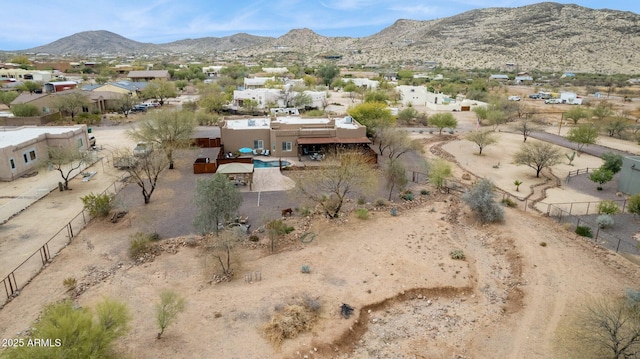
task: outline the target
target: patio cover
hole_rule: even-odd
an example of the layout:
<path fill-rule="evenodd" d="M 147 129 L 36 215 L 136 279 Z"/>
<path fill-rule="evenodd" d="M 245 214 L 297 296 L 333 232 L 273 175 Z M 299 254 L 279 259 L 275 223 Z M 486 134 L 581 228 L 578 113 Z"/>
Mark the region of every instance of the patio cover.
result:
<path fill-rule="evenodd" d="M 242 175 L 248 177 L 247 181 L 249 185 L 249 190 L 252 190 L 252 185 L 254 169 L 254 165 L 246 163 L 228 163 L 226 164 L 222 164 L 218 166 L 216 173 L 220 173 L 228 175 Z"/>
<path fill-rule="evenodd" d="M 311 137 L 307 138 L 297 138 L 297 144 L 301 145 L 322 144 L 368 144 L 372 142 L 366 137 L 350 138 L 326 137 Z"/>

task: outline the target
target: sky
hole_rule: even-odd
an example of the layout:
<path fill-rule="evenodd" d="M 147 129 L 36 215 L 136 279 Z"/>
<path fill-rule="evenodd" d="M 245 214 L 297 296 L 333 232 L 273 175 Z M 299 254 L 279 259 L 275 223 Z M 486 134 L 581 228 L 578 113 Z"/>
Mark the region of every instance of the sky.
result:
<path fill-rule="evenodd" d="M 429 20 L 453 16 L 473 9 L 493 7 L 518 7 L 541 2 L 534 0 L 91 0 L 22 0 L 18 1 L 3 1 L 1 8 L 4 16 L 0 23 L 0 50 L 21 50 L 48 44 L 59 39 L 82 31 L 107 30 L 136 41 L 160 44 L 188 38 L 215 37 L 227 36 L 242 32 L 254 35 L 278 37 L 293 29 L 308 28 L 323 36 L 338 36 L 361 37 L 372 35 L 391 25 L 398 19 Z M 555 2 L 567 4 L 571 3 L 594 9 L 609 9 L 633 12 L 640 15 L 640 0 L 559 0 Z"/>

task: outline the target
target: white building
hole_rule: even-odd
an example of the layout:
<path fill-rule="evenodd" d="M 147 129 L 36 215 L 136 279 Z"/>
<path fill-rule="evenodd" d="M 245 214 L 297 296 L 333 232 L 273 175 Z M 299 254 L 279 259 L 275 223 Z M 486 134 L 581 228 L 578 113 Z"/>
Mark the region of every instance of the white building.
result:
<path fill-rule="evenodd" d="M 246 78 L 245 76 L 244 81 L 244 85 L 245 89 L 254 88 L 264 87 L 266 82 L 269 81 L 276 81 L 275 77 L 262 77 Z"/>
<path fill-rule="evenodd" d="M 206 66 L 202 68 L 203 73 L 208 77 L 218 77 L 220 73 L 220 71 L 225 67 L 223 66 Z"/>
<path fill-rule="evenodd" d="M 277 74 L 286 74 L 288 71 L 289 70 L 285 67 L 264 67 L 263 66 L 262 71 L 266 73 Z"/>
<path fill-rule="evenodd" d="M 342 78 L 342 81 L 346 83 L 350 82 L 354 83 L 357 87 L 364 87 L 373 90 L 377 89 L 378 85 L 379 85 L 379 81 L 373 80 L 371 80 L 367 78 Z"/>
<path fill-rule="evenodd" d="M 281 98 L 281 89 L 276 89 L 258 88 L 256 89 L 235 90 L 233 94 L 233 105 L 239 107 L 243 107 L 246 101 L 251 100 L 256 101 L 258 109 L 266 108 L 268 104 L 274 104 L 278 107 L 285 107 Z"/>
<path fill-rule="evenodd" d="M 48 71 L 28 70 L 21 69 L 0 69 L 0 77 L 4 77 L 12 79 L 16 79 L 18 81 L 31 81 L 44 83 L 52 80 L 53 76 L 52 72 Z"/>
<path fill-rule="evenodd" d="M 415 86 L 401 85 L 396 87 L 396 91 L 400 93 L 401 102 L 403 106 L 410 106 L 408 105 L 417 106 L 426 106 L 427 102 L 427 91 L 426 87 L 422 86 Z"/>

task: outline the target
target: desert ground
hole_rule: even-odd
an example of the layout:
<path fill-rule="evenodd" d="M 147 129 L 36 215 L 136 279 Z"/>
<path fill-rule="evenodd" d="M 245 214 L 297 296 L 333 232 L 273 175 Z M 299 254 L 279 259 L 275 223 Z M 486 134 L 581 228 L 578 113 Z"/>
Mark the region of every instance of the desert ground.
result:
<path fill-rule="evenodd" d="M 330 221 L 319 215 L 301 216 L 299 212 L 284 220 L 296 229 L 271 252 L 265 235 L 258 232 L 260 243 L 238 242 L 233 265 L 235 275 L 230 282 L 212 283 L 212 266 L 203 249 L 201 237 L 191 233 L 161 240 L 159 253 L 149 261 L 133 261 L 127 254 L 131 234 L 180 218 L 187 224 L 192 219 L 181 203 L 191 155 L 177 161 L 176 170 L 166 173 L 150 204 L 144 207 L 136 190 L 128 187 L 119 195 L 129 211 L 124 219 L 115 224 L 108 220 L 94 220 L 14 299 L 0 309 L 0 338 L 13 338 L 26 332 L 38 316 L 43 305 L 73 296 L 62 285 L 64 278 L 76 277 L 80 287 L 73 297 L 79 306 L 92 306 L 106 296 L 126 303 L 134 314 L 130 333 L 117 343 L 120 355 L 135 358 L 477 358 L 590 358 L 570 340 L 571 326 L 581 305 L 592 298 L 623 295 L 625 288 L 640 288 L 640 268 L 631 261 L 569 231 L 541 213 L 506 207 L 505 223 L 480 225 L 456 194 L 441 193 L 426 183 L 412 184 L 415 193 L 424 188 L 431 192 L 408 204 L 397 200 L 386 208 L 373 205 L 376 198 L 369 198 L 370 219 L 360 220 L 350 210 L 357 206 L 353 200 L 342 218 Z M 499 188 L 518 197 L 541 198 L 548 203 L 598 199 L 565 186 L 544 192 L 534 185 L 547 182 L 530 168 L 512 165 L 508 156 L 522 141 L 521 136 L 500 131 L 500 141 L 478 155 L 471 143 L 454 137 L 416 133 L 412 134 L 424 142 L 425 157 L 443 156 L 453 163 L 455 181 L 465 186 L 480 177 L 490 177 Z M 260 330 L 277 309 L 301 296 L 311 297 L 321 304 L 320 316 L 312 330 L 274 346 Z M 173 289 L 187 299 L 187 308 L 159 341 L 156 336 L 154 305 L 162 289 Z M 33 218 L 46 218 L 51 210 L 76 214 L 82 207 L 67 208 L 65 196 L 80 194 L 53 193 L 7 223 L 15 230 L 38 227 Z M 264 180 L 266 198 L 283 198 L 281 203 L 302 205 L 288 195 L 289 181 L 275 177 Z M 570 169 L 599 166 L 602 160 L 585 154 L 575 159 L 574 166 L 560 164 L 544 175 L 563 178 Z M 348 320 L 339 315 L 343 302 L 356 309 Z M 40 235 L 28 232 L 12 241 L 37 242 Z M 462 127 L 471 127 L 475 119 L 467 114 L 459 114 Z M 97 174 L 117 178 L 117 172 L 107 166 Z M 4 259 L 10 246 L 3 235 L 0 251 Z M 465 260 L 453 260 L 450 251 L 463 250 Z M 617 148 L 626 144 L 603 139 L 602 144 Z M 307 244 L 299 240 L 307 232 L 313 240 Z M 26 214 L 31 218 L 31 224 L 18 224 Z M 513 182 L 516 178 L 524 182 L 516 192 Z M 311 273 L 301 273 L 302 265 L 308 265 Z M 397 208 L 397 216 L 390 215 L 391 206 Z M 461 178 L 466 172 L 471 175 L 470 181 Z M 62 203 L 52 209 L 50 203 Z M 0 230 L 14 234 L 4 226 Z M 273 183 L 284 183 L 283 189 Z M 638 153 L 637 146 L 628 147 Z"/>

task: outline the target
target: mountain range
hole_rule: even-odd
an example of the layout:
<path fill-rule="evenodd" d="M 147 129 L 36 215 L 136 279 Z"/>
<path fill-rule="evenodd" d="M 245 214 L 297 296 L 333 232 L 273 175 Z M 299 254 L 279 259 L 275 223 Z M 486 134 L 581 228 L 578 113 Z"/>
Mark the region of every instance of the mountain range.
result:
<path fill-rule="evenodd" d="M 607 74 L 616 73 L 640 73 L 640 15 L 630 12 L 611 10 L 596 10 L 576 5 L 545 2 L 516 8 L 489 8 L 473 10 L 446 18 L 423 21 L 403 19 L 371 36 L 359 38 L 322 36 L 309 29 L 295 29 L 277 38 L 258 36 L 242 33 L 224 37 L 210 37 L 181 40 L 163 44 L 140 43 L 107 31 L 90 31 L 78 33 L 38 47 L 21 51 L 27 53 L 39 53 L 96 56 L 108 54 L 130 55 L 176 53 L 208 54 L 225 58 L 224 54 L 238 56 L 268 56 L 276 58 L 282 54 L 311 64 L 326 61 L 327 56 L 334 58 L 340 65 L 393 66 L 415 66 L 435 62 L 447 67 L 466 68 L 499 68 L 509 63 L 523 70 L 533 69 L 557 71 L 591 72 Z"/>

